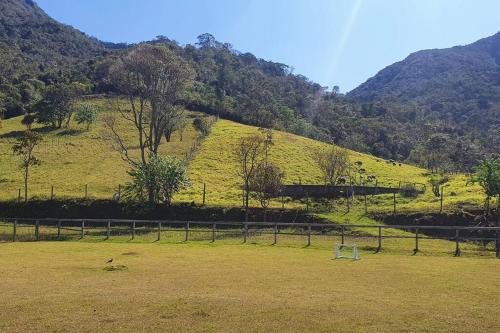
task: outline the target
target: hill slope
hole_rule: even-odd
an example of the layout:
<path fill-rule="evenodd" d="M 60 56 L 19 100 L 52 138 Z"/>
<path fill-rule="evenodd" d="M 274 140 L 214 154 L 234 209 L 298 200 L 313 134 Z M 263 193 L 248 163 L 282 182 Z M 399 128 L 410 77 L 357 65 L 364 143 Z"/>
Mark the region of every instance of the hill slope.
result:
<path fill-rule="evenodd" d="M 88 132 L 77 125 L 72 125 L 72 129 L 47 132 L 42 129 L 37 129 L 43 134 L 44 140 L 37 152 L 42 161 L 42 166 L 33 168 L 30 183 L 30 196 L 46 198 L 50 196 L 51 186 L 54 186 L 56 197 L 83 197 L 85 184 L 88 184 L 89 195 L 96 198 L 110 199 L 117 190 L 119 184 L 124 184 L 128 179 L 128 166 L 110 146 L 104 138 L 102 124 L 98 124 Z M 174 198 L 178 202 L 201 202 L 203 183 L 207 183 L 207 205 L 239 206 L 241 202 L 240 181 L 236 173 L 238 165 L 231 155 L 232 148 L 236 146 L 239 138 L 258 131 L 258 128 L 240 124 L 226 120 L 219 120 L 213 127 L 210 135 L 203 143 L 198 153 L 189 165 L 189 174 L 193 183 L 192 187 Z M 273 136 L 274 144 L 270 153 L 270 160 L 284 170 L 286 183 L 322 184 L 321 174 L 314 160 L 314 151 L 327 144 L 288 133 L 276 131 Z M 21 173 L 17 167 L 18 162 L 11 149 L 16 137 L 23 129 L 19 117 L 6 120 L 0 131 L 0 200 L 15 200 L 18 189 L 22 187 Z M 361 161 L 368 173 L 376 175 L 380 185 L 397 186 L 400 181 L 426 183 L 428 178 L 428 170 L 404 164 L 399 166 L 365 154 L 349 151 L 351 161 Z M 465 187 L 465 179 L 463 175 L 452 176 L 448 192 L 454 191 L 457 195 L 446 198 L 446 204 L 453 205 L 459 202 L 480 202 L 481 196 L 477 187 Z M 173 154 L 182 159 L 190 148 L 195 136 L 195 131 L 191 126 L 184 135 L 184 139 L 181 143 L 177 134 L 173 136 L 173 142 L 161 144 L 161 152 L 165 154 Z M 435 210 L 439 208 L 439 202 L 429 191 L 415 199 L 400 198 L 401 209 L 416 210 Z M 391 210 L 392 197 L 380 196 L 380 200 L 375 198 L 371 202 L 374 209 Z M 134 132 L 122 124 L 123 133 L 129 133 L 126 140 L 132 145 Z M 92 102 L 99 105 L 105 114 L 110 110 L 107 103 L 98 100 Z M 293 201 L 288 207 L 304 205 Z M 273 205 L 281 206 L 277 200 Z M 257 206 L 257 201 L 251 204 Z"/>

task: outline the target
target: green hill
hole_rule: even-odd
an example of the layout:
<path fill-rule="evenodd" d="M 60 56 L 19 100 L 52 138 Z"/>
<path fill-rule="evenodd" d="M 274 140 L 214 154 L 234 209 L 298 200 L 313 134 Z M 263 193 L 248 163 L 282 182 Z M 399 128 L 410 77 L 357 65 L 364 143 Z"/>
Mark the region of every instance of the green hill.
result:
<path fill-rule="evenodd" d="M 102 122 L 99 122 L 89 131 L 73 123 L 70 129 L 51 131 L 36 126 L 33 128 L 43 134 L 43 142 L 37 149 L 37 155 L 42 161 L 41 165 L 32 169 L 30 181 L 30 197 L 49 198 L 53 185 L 56 197 L 83 197 L 86 184 L 90 198 L 110 199 L 117 190 L 119 185 L 126 183 L 128 166 L 112 148 L 110 143 L 105 138 L 105 132 Z M 240 180 L 237 175 L 237 163 L 230 153 L 241 137 L 257 132 L 258 128 L 241 124 L 226 120 L 220 120 L 213 125 L 211 133 L 202 144 L 197 154 L 189 164 L 189 173 L 193 186 L 173 199 L 177 202 L 201 202 L 203 184 L 206 184 L 207 194 L 206 205 L 237 206 L 241 204 Z M 285 183 L 321 184 L 321 173 L 314 160 L 315 150 L 327 144 L 284 132 L 274 131 L 273 144 L 269 159 L 285 171 Z M 17 198 L 18 189 L 22 187 L 22 175 L 18 168 L 18 158 L 12 154 L 11 148 L 16 136 L 20 134 L 23 129 L 19 118 L 5 120 L 0 131 L 0 200 L 13 200 Z M 398 186 L 399 182 L 427 183 L 429 174 L 428 170 L 405 164 L 394 164 L 379 158 L 349 150 L 351 162 L 361 161 L 368 174 L 376 175 L 379 185 L 390 186 Z M 479 188 L 474 186 L 465 186 L 466 180 L 464 175 L 452 175 L 446 193 L 445 206 L 452 210 L 458 203 L 468 203 L 479 204 L 482 198 Z M 434 211 L 439 209 L 439 199 L 435 197 L 427 186 L 427 191 L 416 198 L 406 198 L 398 196 L 398 211 Z M 195 140 L 196 132 L 192 126 L 188 126 L 181 143 L 178 132 L 174 134 L 172 142 L 164 142 L 161 147 L 161 154 L 172 154 L 183 159 Z M 370 210 L 382 212 L 392 211 L 392 196 L 381 195 L 369 198 Z M 111 109 L 110 104 L 102 100 L 93 100 L 102 109 L 101 118 Z M 122 132 L 128 133 L 126 139 L 129 145 L 133 145 L 133 130 L 120 123 Z M 286 207 L 303 207 L 305 203 L 289 202 Z M 281 202 L 275 201 L 273 206 L 281 206 Z"/>

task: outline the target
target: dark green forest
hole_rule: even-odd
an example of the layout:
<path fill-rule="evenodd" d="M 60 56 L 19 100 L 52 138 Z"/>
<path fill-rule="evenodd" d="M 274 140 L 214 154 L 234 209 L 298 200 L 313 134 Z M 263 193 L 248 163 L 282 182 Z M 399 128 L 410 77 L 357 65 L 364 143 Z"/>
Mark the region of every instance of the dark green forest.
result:
<path fill-rule="evenodd" d="M 500 50 L 500 38 L 498 34 L 492 37 L 482 49 L 464 54 L 473 58 L 474 62 L 463 60 L 463 56 L 445 55 L 449 52 L 456 53 L 457 49 L 439 50 L 440 56 L 424 54 L 426 59 L 418 61 L 407 60 L 390 66 L 347 95 L 340 94 L 338 87 L 323 87 L 304 76 L 295 74 L 290 66 L 261 59 L 248 52 L 244 53 L 206 33 L 198 36 L 195 44 L 181 45 L 163 35 L 144 43 L 165 44 L 195 70 L 195 82 L 182 96 L 178 102 L 188 109 L 204 112 L 244 123 L 283 130 L 397 161 L 404 161 L 443 171 L 468 170 L 485 154 L 500 154 Z M 3 0 L 0 4 L 0 115 L 7 118 L 36 112 L 47 94 L 53 93 L 55 86 L 78 86 L 80 91 L 86 94 L 116 94 L 117 90 L 109 79 L 110 67 L 116 58 L 137 45 L 105 43 L 50 18 L 32 0 Z M 493 50 L 490 57 L 478 55 Z M 439 75 L 426 69 L 431 66 Z"/>

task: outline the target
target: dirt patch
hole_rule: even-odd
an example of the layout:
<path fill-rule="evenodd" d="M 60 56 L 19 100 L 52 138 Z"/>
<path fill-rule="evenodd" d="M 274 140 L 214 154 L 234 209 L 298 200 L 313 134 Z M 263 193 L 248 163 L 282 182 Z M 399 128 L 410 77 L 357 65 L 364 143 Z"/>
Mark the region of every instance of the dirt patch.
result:
<path fill-rule="evenodd" d="M 128 267 L 124 265 L 109 265 L 111 266 L 107 266 L 103 269 L 106 271 L 124 271 L 128 270 Z"/>
<path fill-rule="evenodd" d="M 135 256 L 140 254 L 138 252 L 134 252 L 133 251 L 129 252 L 125 252 L 120 255 L 127 256 Z"/>

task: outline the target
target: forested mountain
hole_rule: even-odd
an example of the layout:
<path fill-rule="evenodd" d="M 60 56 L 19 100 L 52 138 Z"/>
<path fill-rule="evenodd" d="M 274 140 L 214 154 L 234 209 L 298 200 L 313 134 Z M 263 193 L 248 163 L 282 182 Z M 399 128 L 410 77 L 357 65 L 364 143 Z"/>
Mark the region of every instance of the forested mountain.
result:
<path fill-rule="evenodd" d="M 500 33 L 465 46 L 456 46 L 451 48 L 420 51 L 412 54 L 402 61 L 387 67 L 348 94 L 349 97 L 361 102 L 371 102 L 389 98 L 394 99 L 406 104 L 412 103 L 417 106 L 419 114 L 431 124 L 435 132 L 442 133 L 453 139 L 478 147 L 482 152 L 500 153 Z"/>
<path fill-rule="evenodd" d="M 20 79 L 19 75 L 40 75 L 51 71 L 70 70 L 84 71 L 85 63 L 106 51 L 100 42 L 69 26 L 64 25 L 52 19 L 31 0 L 1 0 L 0 5 L 0 75 L 3 81 L 11 81 Z"/>
<path fill-rule="evenodd" d="M 442 50 L 418 52 L 402 62 L 389 67 L 346 96 L 339 94 L 336 88 L 329 90 L 301 75 L 296 75 L 289 66 L 260 59 L 252 54 L 236 51 L 230 44 L 219 42 L 211 34 L 201 34 L 194 45 L 182 45 L 162 35 L 146 43 L 165 44 L 192 67 L 196 74 L 194 85 L 184 94 L 179 102 L 187 108 L 258 126 L 275 128 L 334 143 L 389 159 L 418 163 L 432 168 L 467 169 L 484 153 L 499 152 L 499 108 L 498 35 L 469 46 Z M 109 79 L 109 69 L 116 59 L 137 45 L 118 44 L 102 42 L 52 19 L 31 0 L 1 0 L 0 8 L 0 116 L 10 117 L 30 112 L 50 85 L 62 83 L 82 83 L 89 93 L 113 94 L 117 91 Z"/>

